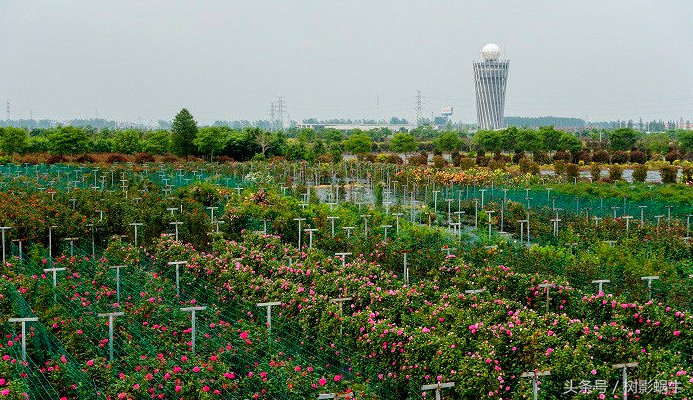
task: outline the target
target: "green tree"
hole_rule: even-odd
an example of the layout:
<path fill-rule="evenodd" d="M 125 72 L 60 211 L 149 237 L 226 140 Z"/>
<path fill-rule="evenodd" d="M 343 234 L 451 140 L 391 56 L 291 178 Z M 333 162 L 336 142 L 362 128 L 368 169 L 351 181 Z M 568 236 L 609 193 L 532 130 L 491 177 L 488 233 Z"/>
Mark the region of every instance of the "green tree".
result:
<path fill-rule="evenodd" d="M 573 135 L 569 133 L 563 133 L 559 138 L 557 146 L 557 150 L 569 151 L 572 153 L 576 153 L 581 150 L 583 145 L 582 141 Z"/>
<path fill-rule="evenodd" d="M 363 132 L 358 132 L 349 136 L 349 138 L 345 141 L 344 145 L 345 149 L 353 154 L 370 152 L 372 148 L 372 141 L 371 137 L 367 134 Z"/>
<path fill-rule="evenodd" d="M 498 132 L 500 137 L 500 147 L 502 151 L 512 152 L 516 149 L 516 145 L 518 134 L 518 129 L 515 127 L 510 127 Z"/>
<path fill-rule="evenodd" d="M 321 137 L 329 144 L 333 143 L 340 142 L 343 140 L 343 136 L 341 132 L 341 131 L 331 128 L 327 128 L 321 133 Z"/>
<path fill-rule="evenodd" d="M 22 128 L 10 127 L 0 128 L 0 149 L 3 153 L 7 154 L 22 153 L 26 149 L 28 142 L 28 131 Z"/>
<path fill-rule="evenodd" d="M 272 144 L 275 136 L 272 132 L 268 131 L 258 128 L 248 128 L 248 132 L 252 135 L 255 142 L 260 148 L 262 155 L 265 156 L 269 148 Z"/>
<path fill-rule="evenodd" d="M 544 145 L 541 134 L 535 130 L 531 129 L 520 129 L 517 134 L 516 143 L 516 150 L 532 152 L 542 150 L 544 150 Z"/>
<path fill-rule="evenodd" d="M 171 148 L 171 132 L 164 130 L 158 130 L 152 131 L 146 133 L 142 141 L 142 150 L 149 153 L 156 154 L 166 154 L 170 152 Z"/>
<path fill-rule="evenodd" d="M 693 152 L 693 131 L 689 130 L 681 130 L 677 132 L 677 137 L 679 144 L 680 149 L 684 152 Z"/>
<path fill-rule="evenodd" d="M 219 153 L 223 151 L 226 146 L 228 140 L 227 131 L 218 126 L 207 126 L 199 129 L 196 138 L 194 139 L 194 143 L 200 153 L 207 155 L 212 159 L 215 153 Z"/>
<path fill-rule="evenodd" d="M 626 151 L 631 149 L 636 143 L 638 139 L 638 135 L 636 131 L 631 128 L 620 128 L 609 132 L 609 136 L 610 146 L 612 150 L 621 150 Z"/>
<path fill-rule="evenodd" d="M 557 130 L 552 126 L 548 126 L 546 127 L 541 127 L 539 130 L 539 134 L 542 140 L 543 146 L 546 150 L 555 151 L 559 149 L 558 144 L 563 132 Z"/>
<path fill-rule="evenodd" d="M 479 150 L 494 152 L 502 150 L 501 131 L 480 130 L 476 132 L 473 138 L 473 142 Z"/>
<path fill-rule="evenodd" d="M 196 121 L 194 120 L 192 115 L 187 109 L 183 108 L 176 116 L 172 124 L 172 130 L 173 136 L 172 145 L 172 149 L 174 153 L 181 156 L 185 156 L 193 154 L 196 152 L 196 147 L 194 143 L 198 130 Z"/>
<path fill-rule="evenodd" d="M 407 153 L 416 151 L 418 148 L 418 144 L 412 135 L 408 133 L 396 133 L 392 138 L 390 142 L 390 149 L 395 152 L 400 153 Z"/>
<path fill-rule="evenodd" d="M 461 146 L 461 142 L 458 131 L 446 131 L 440 135 L 436 141 L 436 146 L 439 151 L 443 152 L 447 152 L 458 151 Z"/>
<path fill-rule="evenodd" d="M 57 127 L 48 137 L 49 143 L 49 149 L 52 154 L 63 155 L 84 153 L 88 151 L 90 146 L 89 138 L 86 132 L 81 128 L 72 126 Z"/>
<path fill-rule="evenodd" d="M 249 160 L 254 157 L 255 154 L 260 152 L 260 148 L 257 144 L 255 140 L 254 128 L 245 128 L 241 131 L 233 131 L 225 127 L 221 127 L 219 128 L 228 130 L 228 139 L 227 144 L 224 150 L 224 153 L 236 160 L 241 161 Z"/>
<path fill-rule="evenodd" d="M 667 153 L 670 145 L 670 139 L 669 134 L 665 133 L 650 133 L 642 136 L 639 143 L 639 147 L 650 150 L 651 153 L 665 154 Z M 679 137 L 679 145 L 681 146 L 682 143 Z M 693 141 L 693 135 L 691 135 L 692 139 Z"/>
<path fill-rule="evenodd" d="M 116 132 L 114 136 L 113 143 L 114 150 L 118 152 L 130 154 L 142 151 L 141 140 L 141 132 L 137 130 L 133 129 L 124 129 Z"/>

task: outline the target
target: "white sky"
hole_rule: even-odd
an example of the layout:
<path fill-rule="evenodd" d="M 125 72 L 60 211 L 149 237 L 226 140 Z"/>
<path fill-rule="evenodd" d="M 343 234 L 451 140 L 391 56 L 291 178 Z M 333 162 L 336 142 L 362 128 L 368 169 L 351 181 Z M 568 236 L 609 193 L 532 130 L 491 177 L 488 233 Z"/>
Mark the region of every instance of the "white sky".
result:
<path fill-rule="evenodd" d="M 476 121 L 471 64 L 487 41 L 497 42 L 510 63 L 505 115 L 535 116 L 550 115 L 579 117 L 594 120 L 625 118 L 693 118 L 693 0 L 593 0 L 375 1 L 290 0 L 272 1 L 172 1 L 115 0 L 55 1 L 0 0 L 0 100 L 12 102 L 12 118 L 44 117 L 61 119 L 98 116 L 122 120 L 149 122 L 172 118 L 179 109 L 187 106 L 199 122 L 238 119 L 268 119 L 270 101 L 280 95 L 286 97 L 288 117 L 298 120 L 309 117 L 367 118 L 414 117 L 414 91 L 422 90 L 426 117 L 446 106 L 454 106 L 453 120 Z"/>

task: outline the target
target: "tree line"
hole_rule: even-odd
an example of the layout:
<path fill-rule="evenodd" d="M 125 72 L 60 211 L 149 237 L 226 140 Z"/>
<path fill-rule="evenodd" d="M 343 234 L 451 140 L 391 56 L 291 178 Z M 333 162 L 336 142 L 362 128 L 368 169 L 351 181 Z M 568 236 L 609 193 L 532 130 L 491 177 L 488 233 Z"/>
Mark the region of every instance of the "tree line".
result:
<path fill-rule="evenodd" d="M 586 131 L 576 134 L 565 132 L 550 126 L 537 129 L 511 127 L 495 131 L 438 130 L 430 126 L 420 126 L 408 132 L 394 132 L 386 128 L 378 128 L 367 131 L 355 130 L 345 132 L 334 129 L 302 129 L 292 128 L 281 131 L 271 131 L 249 126 L 239 129 L 223 125 L 199 126 L 188 109 L 182 109 L 175 117 L 169 129 L 95 129 L 90 127 L 70 126 L 31 129 L 12 127 L 0 127 L 0 150 L 4 154 L 45 153 L 64 155 L 111 152 L 129 154 L 141 153 L 212 157 L 222 156 L 241 161 L 279 156 L 294 160 L 314 160 L 323 155 L 340 160 L 344 151 L 354 154 L 374 152 L 412 153 L 419 151 L 450 152 L 469 151 L 498 153 L 539 152 L 569 152 L 575 154 L 583 150 L 642 151 L 661 154 L 675 150 L 685 153 L 693 153 L 693 131 L 677 130 L 654 134 L 644 134 L 631 128 L 621 128 L 608 131 L 598 130 Z"/>

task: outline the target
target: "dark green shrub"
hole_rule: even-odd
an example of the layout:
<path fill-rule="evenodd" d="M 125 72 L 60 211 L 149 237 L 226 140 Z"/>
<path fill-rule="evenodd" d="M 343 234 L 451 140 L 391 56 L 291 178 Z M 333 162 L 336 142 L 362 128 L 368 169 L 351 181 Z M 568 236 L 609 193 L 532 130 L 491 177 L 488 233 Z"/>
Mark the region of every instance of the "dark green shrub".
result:
<path fill-rule="evenodd" d="M 677 179 L 677 176 L 678 168 L 673 166 L 663 166 L 660 170 L 661 175 L 662 183 L 667 184 L 669 184 L 676 183 Z"/>
<path fill-rule="evenodd" d="M 636 182 L 644 182 L 647 176 L 648 167 L 646 165 L 642 164 L 637 166 L 636 166 L 633 172 L 633 181 Z"/>
<path fill-rule="evenodd" d="M 618 165 L 611 165 L 609 169 L 609 180 L 612 181 L 618 181 L 622 179 L 622 167 Z"/>

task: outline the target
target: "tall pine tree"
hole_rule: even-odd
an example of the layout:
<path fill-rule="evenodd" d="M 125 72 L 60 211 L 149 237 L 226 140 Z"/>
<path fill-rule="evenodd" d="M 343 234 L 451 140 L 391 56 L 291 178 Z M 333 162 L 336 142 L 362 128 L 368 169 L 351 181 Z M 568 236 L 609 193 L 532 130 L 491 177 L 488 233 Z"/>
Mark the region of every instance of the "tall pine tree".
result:
<path fill-rule="evenodd" d="M 183 156 L 187 156 L 196 153 L 196 147 L 194 143 L 198 131 L 197 124 L 192 115 L 187 109 L 183 108 L 176 116 L 172 124 L 172 130 L 173 134 L 172 141 L 172 150 L 176 155 Z"/>

